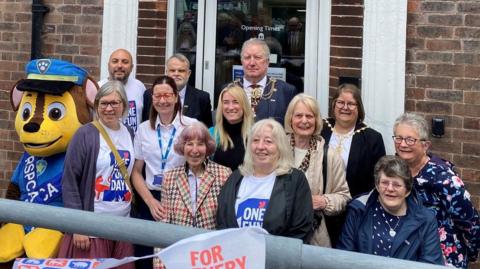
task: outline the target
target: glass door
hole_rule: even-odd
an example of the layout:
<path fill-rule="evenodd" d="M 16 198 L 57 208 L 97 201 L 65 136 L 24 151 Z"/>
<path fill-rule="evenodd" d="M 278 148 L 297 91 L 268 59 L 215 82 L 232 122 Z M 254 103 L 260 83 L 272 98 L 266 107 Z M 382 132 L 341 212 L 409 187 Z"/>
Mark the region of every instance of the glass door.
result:
<path fill-rule="evenodd" d="M 174 35 L 173 42 L 167 38 L 167 55 L 178 52 L 185 54 L 191 61 L 192 74 L 190 78 L 190 84 L 209 92 L 212 99 L 212 104 L 216 105 L 216 100 L 222 86 L 243 75 L 240 60 L 240 53 L 243 42 L 253 37 L 264 39 L 269 46 L 271 52 L 269 74 L 293 84 L 299 92 L 307 92 L 315 96 L 315 88 L 308 85 L 313 85 L 317 83 L 315 74 L 316 70 L 318 33 L 318 6 L 315 0 L 214 0 L 210 1 L 186 0 L 170 0 L 168 4 L 175 4 L 174 13 L 169 15 L 169 25 L 173 22 L 171 18 L 174 17 L 174 28 L 168 27 L 173 34 L 167 33 L 167 37 Z M 307 14 L 307 1 L 312 10 Z M 306 78 L 305 70 L 309 70 L 308 75 L 312 78 Z"/>

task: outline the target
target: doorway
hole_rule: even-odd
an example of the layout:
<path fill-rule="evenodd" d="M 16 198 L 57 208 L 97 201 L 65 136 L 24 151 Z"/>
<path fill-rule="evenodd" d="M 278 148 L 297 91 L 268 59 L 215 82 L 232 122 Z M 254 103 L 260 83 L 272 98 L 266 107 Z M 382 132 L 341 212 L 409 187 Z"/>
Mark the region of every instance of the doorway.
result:
<path fill-rule="evenodd" d="M 243 42 L 254 37 L 264 39 L 269 46 L 271 53 L 269 75 L 285 80 L 296 87 L 298 92 L 305 92 L 317 98 L 317 86 L 320 82 L 318 73 L 320 70 L 318 61 L 319 23 L 320 6 L 316 0 L 217 0 L 209 1 L 187 0 L 169 0 L 169 6 L 174 5 L 174 9 L 169 9 L 167 37 L 167 56 L 177 53 L 185 54 L 191 63 L 192 74 L 189 83 L 210 93 L 212 104 L 216 105 L 216 98 L 224 85 L 242 76 L 242 70 L 240 60 L 240 53 Z M 328 80 L 323 83 L 328 86 Z M 328 92 L 328 87 L 323 89 Z"/>

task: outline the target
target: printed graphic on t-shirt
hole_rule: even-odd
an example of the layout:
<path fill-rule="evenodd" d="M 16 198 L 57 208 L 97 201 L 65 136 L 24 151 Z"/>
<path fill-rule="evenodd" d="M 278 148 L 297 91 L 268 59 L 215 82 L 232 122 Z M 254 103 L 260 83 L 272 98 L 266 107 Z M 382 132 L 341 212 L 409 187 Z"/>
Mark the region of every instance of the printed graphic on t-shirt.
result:
<path fill-rule="evenodd" d="M 128 114 L 126 118 L 124 120 L 124 124 L 132 128 L 136 133 L 137 129 L 137 122 L 138 112 L 137 107 L 135 101 L 129 101 L 129 105 Z"/>
<path fill-rule="evenodd" d="M 96 178 L 95 183 L 95 200 L 100 201 L 131 201 L 131 193 L 126 184 L 120 169 L 115 159 L 114 155 L 110 151 L 110 166 L 113 167 L 111 174 L 108 177 L 104 178 L 105 175 Z M 129 151 L 122 150 L 118 150 L 120 156 L 124 161 L 127 168 L 131 161 L 130 155 Z"/>
<path fill-rule="evenodd" d="M 236 216 L 239 227 L 243 227 L 256 226 L 262 227 L 265 213 L 269 203 L 269 199 L 250 198 L 240 203 L 238 207 Z"/>

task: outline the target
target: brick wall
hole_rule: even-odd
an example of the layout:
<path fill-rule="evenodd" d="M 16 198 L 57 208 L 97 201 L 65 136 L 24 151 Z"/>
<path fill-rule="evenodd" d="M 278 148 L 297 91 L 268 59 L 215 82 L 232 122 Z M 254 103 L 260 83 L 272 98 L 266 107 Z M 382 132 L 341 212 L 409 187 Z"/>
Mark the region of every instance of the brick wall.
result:
<path fill-rule="evenodd" d="M 30 60 L 31 36 L 31 9 L 32 1 L 24 0 L 18 1 L 0 0 L 0 197 L 4 196 L 9 180 L 23 149 L 14 130 L 14 120 L 15 114 L 10 107 L 9 95 L 10 89 L 16 81 L 24 76 L 24 64 Z M 45 24 L 42 37 L 44 43 L 42 54 L 46 57 L 54 57 L 70 61 L 87 69 L 93 77 L 98 78 L 100 61 L 103 5 L 103 0 L 57 0 L 55 1 L 44 1 L 51 10 L 45 17 Z"/>
<path fill-rule="evenodd" d="M 406 110 L 421 113 L 429 120 L 433 117 L 443 117 L 446 121 L 445 137 L 432 139 L 433 152 L 453 161 L 457 166 L 477 208 L 480 208 L 480 79 L 480 1 L 450 1 L 408 0 L 407 44 L 406 89 Z M 480 263 L 471 264 L 470 268 L 480 268 Z"/>
<path fill-rule="evenodd" d="M 157 1 L 139 1 L 139 8 L 138 32 L 137 45 L 137 64 L 136 77 L 140 80 L 149 88 L 157 76 L 164 74 L 166 36 L 167 4 L 167 0 L 161 0 Z"/>
<path fill-rule="evenodd" d="M 332 0 L 331 33 L 330 69 L 330 96 L 339 84 L 339 77 L 361 78 L 362 53 L 363 31 L 363 0 Z"/>

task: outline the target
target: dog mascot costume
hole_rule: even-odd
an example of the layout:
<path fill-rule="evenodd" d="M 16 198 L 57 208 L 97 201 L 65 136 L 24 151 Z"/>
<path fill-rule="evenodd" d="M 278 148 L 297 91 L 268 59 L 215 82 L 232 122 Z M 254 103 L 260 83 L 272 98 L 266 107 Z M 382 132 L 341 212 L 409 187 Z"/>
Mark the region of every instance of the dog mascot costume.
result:
<path fill-rule="evenodd" d="M 69 142 L 78 128 L 82 125 L 91 121 L 94 97 L 98 90 L 98 85 L 88 74 L 85 70 L 71 63 L 54 59 L 38 59 L 29 62 L 26 67 L 27 78 L 19 80 L 11 91 L 11 101 L 13 109 L 17 112 L 15 120 L 15 129 L 25 150 L 12 176 L 11 182 L 7 190 L 7 198 L 32 203 L 56 206 L 62 206 L 61 182 L 63 171 L 65 153 Z M 0 230 L 0 263 L 8 262 L 23 255 L 32 258 L 47 258 L 56 256 L 63 234 L 58 231 L 9 223 L 3 225 Z"/>

